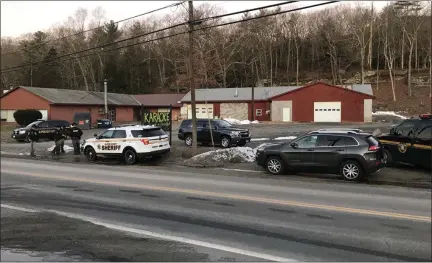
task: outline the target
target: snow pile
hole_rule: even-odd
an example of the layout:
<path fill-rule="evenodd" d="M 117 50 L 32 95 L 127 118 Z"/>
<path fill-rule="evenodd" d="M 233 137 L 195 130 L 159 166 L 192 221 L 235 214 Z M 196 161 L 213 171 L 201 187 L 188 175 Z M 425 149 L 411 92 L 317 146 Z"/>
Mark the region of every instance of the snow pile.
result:
<path fill-rule="evenodd" d="M 236 147 L 205 152 L 194 156 L 191 158 L 185 161 L 185 165 L 195 167 L 218 167 L 222 166 L 227 163 L 251 163 L 255 162 L 255 160 L 257 149 L 266 146 L 277 145 L 274 143 L 264 143 L 255 148 L 247 147 Z"/>
<path fill-rule="evenodd" d="M 406 119 L 408 118 L 404 116 L 396 113 L 393 111 L 377 111 L 372 113 L 372 116 L 393 116 L 397 117 L 401 119 Z"/>
<path fill-rule="evenodd" d="M 256 124 L 260 122 L 256 120 L 251 122 L 252 121 L 246 120 L 239 120 L 231 118 L 225 118 L 222 120 L 224 120 L 231 124 L 236 125 L 241 125 L 252 124 Z"/>
<path fill-rule="evenodd" d="M 64 149 L 66 153 L 71 152 L 74 150 L 73 147 L 67 146 L 69 145 L 64 145 Z M 54 149 L 55 145 L 54 145 L 50 147 L 46 150 L 50 152 Z"/>
<path fill-rule="evenodd" d="M 212 160 L 210 161 L 220 162 L 224 162 L 228 161 L 229 162 L 234 159 L 242 160 L 240 161 L 243 162 L 253 162 L 255 159 L 255 150 L 249 147 L 232 147 L 234 148 L 220 149 L 213 151 L 206 152 L 195 156 L 190 159 L 197 160 L 198 160 L 202 158 L 208 158 Z"/>

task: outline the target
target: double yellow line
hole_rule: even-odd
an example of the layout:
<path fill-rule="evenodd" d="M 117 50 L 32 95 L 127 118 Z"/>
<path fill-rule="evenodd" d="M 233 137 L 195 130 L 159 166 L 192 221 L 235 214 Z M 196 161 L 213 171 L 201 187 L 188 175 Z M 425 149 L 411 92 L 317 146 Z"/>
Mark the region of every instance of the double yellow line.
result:
<path fill-rule="evenodd" d="M 318 209 L 364 215 L 378 216 L 385 217 L 402 219 L 418 221 L 431 222 L 432 218 L 429 216 L 422 216 L 398 213 L 361 209 L 328 205 L 324 205 L 294 201 L 273 199 L 242 195 L 223 193 L 196 190 L 179 188 L 168 187 L 147 185 L 148 184 L 134 184 L 112 181 L 103 181 L 87 178 L 72 178 L 67 176 L 55 175 L 41 174 L 26 172 L 1 169 L 1 173 L 5 173 L 28 176 L 41 178 L 72 181 L 79 182 L 100 184 L 121 187 L 126 187 L 149 190 L 170 192 L 175 193 L 190 194 L 209 197 L 233 199 L 237 200 L 248 201 L 277 205 L 307 208 Z"/>

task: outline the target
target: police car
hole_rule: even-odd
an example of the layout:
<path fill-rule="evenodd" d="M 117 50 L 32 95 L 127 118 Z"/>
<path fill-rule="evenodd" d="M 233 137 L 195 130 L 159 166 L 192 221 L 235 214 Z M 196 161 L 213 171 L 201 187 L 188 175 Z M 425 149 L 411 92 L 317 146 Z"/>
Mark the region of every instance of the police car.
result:
<path fill-rule="evenodd" d="M 377 137 L 384 148 L 384 159 L 387 164 L 390 164 L 394 162 L 405 163 L 423 167 L 427 169 L 431 169 L 432 155 L 432 118 L 431 114 L 424 114 L 419 116 L 419 118 L 414 118 L 405 120 L 398 125 L 391 128 L 389 134 L 384 134 Z"/>
<path fill-rule="evenodd" d="M 121 158 L 128 164 L 133 164 L 141 157 L 151 157 L 160 156 L 170 152 L 170 146 L 168 136 L 160 127 L 136 125 L 125 126 L 115 127 L 108 129 L 99 135 L 95 134 L 95 137 L 83 141 L 81 147 L 81 151 L 83 151 L 88 160 L 94 162 L 98 157 L 111 158 Z"/>

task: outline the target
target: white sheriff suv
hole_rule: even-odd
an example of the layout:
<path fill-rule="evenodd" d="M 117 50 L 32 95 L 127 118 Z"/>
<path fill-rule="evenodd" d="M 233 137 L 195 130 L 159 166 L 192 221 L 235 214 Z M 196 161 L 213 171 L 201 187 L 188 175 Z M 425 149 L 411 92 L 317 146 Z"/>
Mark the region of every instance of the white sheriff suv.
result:
<path fill-rule="evenodd" d="M 96 161 L 97 157 L 114 158 L 120 158 L 124 160 L 126 164 L 134 164 L 141 157 L 154 157 L 163 155 L 170 152 L 170 147 L 168 135 L 159 127 L 155 126 L 131 125 L 123 126 L 109 128 L 100 135 L 94 134 L 95 138 L 91 138 L 83 141 L 81 146 L 81 150 L 90 162 Z"/>

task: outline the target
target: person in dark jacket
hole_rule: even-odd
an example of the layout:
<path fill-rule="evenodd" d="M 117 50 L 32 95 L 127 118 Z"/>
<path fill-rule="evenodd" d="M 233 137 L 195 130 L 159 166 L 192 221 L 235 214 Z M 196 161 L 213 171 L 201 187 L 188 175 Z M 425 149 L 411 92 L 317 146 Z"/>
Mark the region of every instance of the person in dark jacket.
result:
<path fill-rule="evenodd" d="M 36 130 L 33 125 L 30 130 L 28 135 L 31 142 L 31 147 L 30 156 L 35 157 L 36 155 L 35 156 L 34 142 L 38 140 L 39 138 L 39 134 L 37 130 Z"/>
<path fill-rule="evenodd" d="M 62 138 L 60 142 L 60 151 L 61 153 L 65 153 L 64 146 L 64 142 L 67 138 L 68 132 L 65 126 L 60 126 L 60 130 L 62 135 Z"/>
<path fill-rule="evenodd" d="M 55 133 L 54 131 L 54 136 L 55 146 L 51 153 L 56 156 L 60 155 L 61 148 L 64 143 L 64 133 L 63 129 L 60 128 L 62 127 L 57 127 Z"/>
<path fill-rule="evenodd" d="M 69 136 L 71 137 L 74 150 L 74 155 L 80 155 L 80 143 L 81 137 L 83 133 L 81 129 L 77 127 L 77 125 L 76 123 L 72 123 L 71 127 L 69 129 Z"/>

